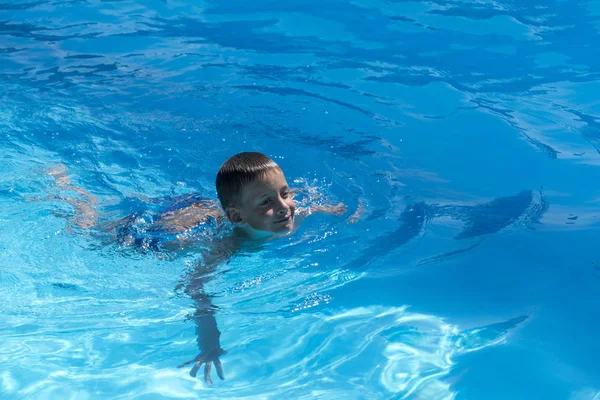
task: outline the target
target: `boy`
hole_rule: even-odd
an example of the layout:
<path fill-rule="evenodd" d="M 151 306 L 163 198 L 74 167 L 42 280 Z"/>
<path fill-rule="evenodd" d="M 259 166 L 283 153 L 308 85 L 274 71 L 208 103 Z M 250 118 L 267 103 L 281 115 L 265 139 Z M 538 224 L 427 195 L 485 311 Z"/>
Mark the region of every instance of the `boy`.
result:
<path fill-rule="evenodd" d="M 232 235 L 215 242 L 208 253 L 203 255 L 203 260 L 206 267 L 202 270 L 196 270 L 190 278 L 185 291 L 194 299 L 197 310 L 194 317 L 200 355 L 178 367 L 194 364 L 190 372 L 191 376 L 195 377 L 200 367 L 204 364 L 204 377 L 207 384 L 212 385 L 210 376 L 211 366 L 214 362 L 219 378 L 224 379 L 222 367 L 219 357 L 226 352 L 221 349 L 219 340 L 220 334 L 217 328 L 213 307 L 208 296 L 202 290 L 205 277 L 219 264 L 227 258 L 247 241 L 263 240 L 287 235 L 293 233 L 305 217 L 313 212 L 324 212 L 340 215 L 346 212 L 345 206 L 341 203 L 336 206 L 315 206 L 302 210 L 298 210 L 293 199 L 293 194 L 288 185 L 282 170 L 273 160 L 260 153 L 248 152 L 238 154 L 230 158 L 221 166 L 216 179 L 216 189 L 221 206 L 229 220 L 236 225 Z"/>
<path fill-rule="evenodd" d="M 83 229 L 97 226 L 100 230 L 114 234 L 117 240 L 126 245 L 136 245 L 146 249 L 182 250 L 193 244 L 198 238 L 195 232 L 205 233 L 206 225 L 219 227 L 225 218 L 235 225 L 230 235 L 211 237 L 202 234 L 201 239 L 209 240 L 209 251 L 202 251 L 202 264 L 186 278 L 185 291 L 194 301 L 196 310 L 193 316 L 196 325 L 197 341 L 200 351 L 199 355 L 178 367 L 194 364 L 189 374 L 195 377 L 200 367 L 204 364 L 204 378 L 208 385 L 212 384 L 210 373 L 213 362 L 220 378 L 224 379 L 220 358 L 225 352 L 220 345 L 220 335 L 214 315 L 216 311 L 204 289 L 204 283 L 219 264 L 227 259 L 249 242 L 263 241 L 293 233 L 305 217 L 315 212 L 322 212 L 341 215 L 347 211 L 342 202 L 336 206 L 312 206 L 305 209 L 297 209 L 293 197 L 293 192 L 289 187 L 282 170 L 273 160 L 263 154 L 254 152 L 245 152 L 232 156 L 221 166 L 216 179 L 216 189 L 223 213 L 219 211 L 215 203 L 195 195 L 181 196 L 175 199 L 169 208 L 155 216 L 136 213 L 118 220 L 99 224 L 94 207 L 96 201 L 92 195 L 72 185 L 64 169 L 55 169 L 48 174 L 54 176 L 59 187 L 76 192 L 79 198 L 65 198 L 79 213 L 74 222 Z M 350 222 L 355 222 L 359 215 L 354 215 Z"/>

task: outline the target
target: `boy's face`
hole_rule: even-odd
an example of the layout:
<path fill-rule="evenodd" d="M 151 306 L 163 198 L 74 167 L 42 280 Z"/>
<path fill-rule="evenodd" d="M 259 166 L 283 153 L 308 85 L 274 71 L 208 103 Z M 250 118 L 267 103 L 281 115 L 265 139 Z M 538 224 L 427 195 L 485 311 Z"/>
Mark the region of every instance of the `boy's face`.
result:
<path fill-rule="evenodd" d="M 291 230 L 294 222 L 295 204 L 292 198 L 293 197 L 286 180 L 282 172 L 274 169 L 267 173 L 262 179 L 249 183 L 243 188 L 239 205 L 228 210 L 228 214 L 232 222 L 245 222 L 256 230 L 272 232 L 283 232 Z"/>

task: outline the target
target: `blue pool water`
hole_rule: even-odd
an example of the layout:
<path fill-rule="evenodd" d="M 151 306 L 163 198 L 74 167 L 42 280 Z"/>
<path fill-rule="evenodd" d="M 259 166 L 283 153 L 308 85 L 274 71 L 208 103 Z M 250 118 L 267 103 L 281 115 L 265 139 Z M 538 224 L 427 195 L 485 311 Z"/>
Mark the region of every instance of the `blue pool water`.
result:
<path fill-rule="evenodd" d="M 567 0 L 356 1 L 0 0 L 0 26 L 0 399 L 279 399 L 600 399 L 600 249 L 600 2 Z M 350 211 L 344 216 L 312 215 L 295 235 L 233 257 L 206 286 L 217 309 L 226 379 L 209 386 L 175 366 L 197 355 L 190 299 L 174 289 L 199 262 L 198 253 L 165 254 L 128 250 L 68 223 L 74 212 L 53 178 L 46 172 L 65 164 L 72 182 L 98 198 L 97 209 L 114 218 L 140 210 L 134 196 L 154 198 L 200 193 L 214 199 L 214 175 L 225 158 L 247 149 L 273 156 L 296 186 L 309 187 L 314 201 L 344 202 Z M 361 207 L 365 211 L 356 224 L 347 223 L 348 217 Z"/>

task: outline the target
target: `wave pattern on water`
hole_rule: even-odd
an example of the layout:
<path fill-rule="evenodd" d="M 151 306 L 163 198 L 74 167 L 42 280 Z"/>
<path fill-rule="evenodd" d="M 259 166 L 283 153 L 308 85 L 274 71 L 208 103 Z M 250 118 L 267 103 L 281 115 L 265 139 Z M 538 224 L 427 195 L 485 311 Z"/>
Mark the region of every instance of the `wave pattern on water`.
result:
<path fill-rule="evenodd" d="M 390 396 L 408 399 L 453 399 L 456 394 L 447 378 L 459 355 L 501 343 L 525 317 L 489 326 L 462 331 L 434 316 L 412 313 L 405 308 L 366 307 L 323 313 L 305 313 L 290 317 L 265 316 L 250 334 L 238 328 L 254 323 L 254 316 L 240 315 L 238 323 L 226 336 L 243 337 L 230 349 L 232 354 L 224 359 L 227 378 L 219 392 L 219 398 L 267 398 L 284 395 L 296 398 L 337 397 L 356 398 L 358 392 L 362 398 L 380 397 L 382 388 Z M 4 363 L 27 359 L 29 353 L 34 352 L 38 360 L 3 374 L 2 383 L 7 393 L 19 396 L 37 395 L 41 398 L 93 398 L 99 395 L 127 399 L 150 395 L 160 398 L 196 398 L 199 382 L 168 366 L 174 361 L 168 357 L 189 346 L 176 322 L 180 315 L 173 318 L 149 320 L 150 335 L 139 335 L 132 325 L 102 327 L 82 320 L 78 323 L 72 340 L 60 339 L 59 330 L 31 326 L 19 334 L 7 335 L 0 349 Z M 24 382 L 32 373 L 39 377 L 32 382 Z M 165 349 L 167 357 L 155 355 L 158 349 Z M 348 376 L 348 369 L 353 369 L 360 365 L 359 371 Z M 47 331 L 42 337 L 40 329 Z M 88 388 L 94 384 L 94 392 Z"/>
<path fill-rule="evenodd" d="M 407 399 L 516 398 L 527 385 L 529 398 L 598 399 L 598 341 L 580 332 L 597 332 L 597 231 L 600 226 L 597 167 L 600 162 L 600 60 L 596 50 L 600 41 L 600 9 L 595 1 L 476 0 L 284 2 L 272 0 L 136 1 L 17 0 L 0 3 L 0 332 L 0 391 L 12 398 L 191 398 L 218 393 L 219 398 L 403 398 Z M 196 254 L 168 256 L 109 245 L 67 223 L 76 211 L 61 199 L 74 193 L 59 189 L 46 172 L 55 164 L 65 164 L 73 182 L 98 198 L 97 208 L 106 219 L 138 212 L 145 200 L 199 193 L 213 199 L 215 170 L 230 154 L 249 149 L 265 152 L 277 160 L 293 183 L 306 189 L 311 202 L 345 202 L 358 221 L 315 215 L 292 238 L 242 254 L 218 271 L 206 287 L 214 297 L 224 348 L 227 380 L 212 389 L 173 367 L 195 355 L 190 303 L 174 288 L 199 261 Z M 509 333 L 522 324 L 527 333 L 509 342 Z M 485 354 L 485 363 L 477 365 L 475 354 Z"/>

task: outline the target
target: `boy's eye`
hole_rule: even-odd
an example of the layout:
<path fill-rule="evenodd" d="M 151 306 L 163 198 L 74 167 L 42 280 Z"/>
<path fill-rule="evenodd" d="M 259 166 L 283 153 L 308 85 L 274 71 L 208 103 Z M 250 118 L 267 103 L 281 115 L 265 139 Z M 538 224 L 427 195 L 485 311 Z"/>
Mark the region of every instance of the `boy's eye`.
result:
<path fill-rule="evenodd" d="M 269 204 L 270 200 L 271 199 L 267 198 L 265 199 L 258 204 L 261 206 L 265 206 Z"/>
<path fill-rule="evenodd" d="M 289 196 L 290 196 L 291 193 L 288 191 L 284 191 L 281 193 L 281 197 L 285 199 L 286 198 Z"/>

